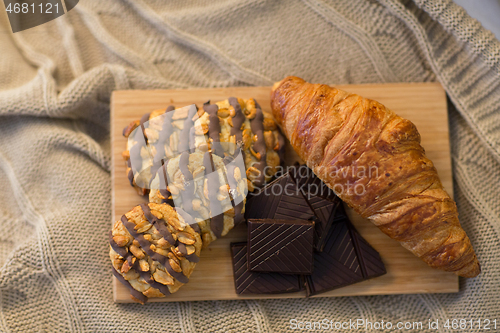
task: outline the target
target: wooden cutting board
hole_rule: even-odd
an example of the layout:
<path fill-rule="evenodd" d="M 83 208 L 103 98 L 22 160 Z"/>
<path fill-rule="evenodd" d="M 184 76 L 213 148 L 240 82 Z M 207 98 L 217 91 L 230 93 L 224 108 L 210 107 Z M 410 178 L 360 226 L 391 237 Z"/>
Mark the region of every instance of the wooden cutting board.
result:
<path fill-rule="evenodd" d="M 112 96 L 111 113 L 112 175 L 112 196 L 113 222 L 120 219 L 121 215 L 147 199 L 139 197 L 126 178 L 125 165 L 121 155 L 127 141 L 122 135 L 122 129 L 132 121 L 153 110 L 164 108 L 171 104 L 180 107 L 195 103 L 200 106 L 208 100 L 217 101 L 233 96 L 246 99 L 254 97 L 265 111 L 270 112 L 270 87 L 236 87 L 229 88 L 178 90 L 153 90 L 145 91 L 137 90 L 115 91 Z M 401 116 L 410 120 L 416 125 L 421 135 L 423 145 L 429 158 L 434 162 L 442 182 L 448 193 L 453 194 L 446 98 L 444 90 L 438 83 L 403 83 L 394 84 L 343 85 L 339 88 L 379 101 Z M 353 223 L 361 234 L 380 254 L 387 268 L 387 274 L 383 276 L 322 294 L 314 297 L 395 294 L 436 293 L 459 292 L 458 277 L 454 274 L 432 269 L 396 242 L 384 234 L 374 225 L 348 209 L 348 213 Z M 200 261 L 187 284 L 176 293 L 163 298 L 151 299 L 150 302 L 250 299 L 295 298 L 305 297 L 305 292 L 275 295 L 248 295 L 240 296 L 235 293 L 229 246 L 231 242 L 246 240 L 246 225 L 240 225 L 223 238 L 216 241 L 202 252 Z M 113 277 L 113 292 L 115 302 L 131 302 L 128 290 Z M 291 164 L 298 158 L 289 145 L 287 152 L 287 163 Z"/>

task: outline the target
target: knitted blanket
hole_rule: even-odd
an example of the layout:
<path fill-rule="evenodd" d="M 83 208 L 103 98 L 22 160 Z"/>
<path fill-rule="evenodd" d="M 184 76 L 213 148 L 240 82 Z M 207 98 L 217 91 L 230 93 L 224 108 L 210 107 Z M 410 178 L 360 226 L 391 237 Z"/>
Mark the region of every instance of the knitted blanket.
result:
<path fill-rule="evenodd" d="M 7 332 L 279 332 L 292 330 L 291 320 L 347 322 L 362 319 L 373 322 L 424 322 L 422 331 L 429 331 L 428 320 L 440 320 L 440 331 L 449 331 L 441 325 L 448 319 L 473 319 L 477 322 L 466 332 L 482 331 L 477 324 L 478 319 L 500 320 L 500 308 L 496 302 L 500 291 L 500 164 L 500 42 L 450 0 L 306 0 L 180 1 L 142 0 L 110 1 L 82 0 L 73 10 L 53 21 L 12 35 L 4 9 L 0 10 L 0 216 L 0 331 Z M 115 304 L 112 299 L 111 276 L 107 239 L 111 221 L 109 114 L 110 95 L 114 89 L 142 89 L 268 85 L 292 73 L 309 81 L 329 84 L 440 81 L 449 96 L 449 113 L 455 194 L 462 225 L 471 239 L 482 266 L 482 275 L 473 279 L 460 279 L 460 293 L 310 299 L 191 302 L 152 304 Z M 357 330 L 348 327 L 345 331 L 372 331 L 369 327 Z"/>

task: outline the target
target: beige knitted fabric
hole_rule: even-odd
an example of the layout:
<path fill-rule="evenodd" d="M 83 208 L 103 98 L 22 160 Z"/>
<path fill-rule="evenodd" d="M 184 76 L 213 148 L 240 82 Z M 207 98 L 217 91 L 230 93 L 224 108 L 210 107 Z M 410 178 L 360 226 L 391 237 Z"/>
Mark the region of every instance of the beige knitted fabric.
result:
<path fill-rule="evenodd" d="M 450 0 L 379 0 L 187 1 L 138 0 L 118 1 L 81 0 L 74 10 L 50 23 L 15 34 L 11 33 L 4 10 L 0 11 L 0 218 L 0 332 L 280 332 L 287 331 L 293 318 L 300 321 L 330 319 L 336 321 L 363 319 L 374 321 L 426 321 L 430 319 L 473 318 L 500 319 L 500 309 L 497 302 L 500 286 L 500 42 Z M 441 81 L 455 107 L 449 107 L 455 192 L 462 224 L 471 239 L 484 271 L 477 279 L 461 280 L 461 293 L 449 294 L 330 298 L 292 300 L 176 303 L 139 305 L 112 303 L 111 268 L 107 254 L 107 233 L 110 227 L 110 178 L 109 99 L 113 89 L 212 87 L 243 85 L 269 85 L 291 73 L 310 81 L 334 84 L 380 82 Z"/>

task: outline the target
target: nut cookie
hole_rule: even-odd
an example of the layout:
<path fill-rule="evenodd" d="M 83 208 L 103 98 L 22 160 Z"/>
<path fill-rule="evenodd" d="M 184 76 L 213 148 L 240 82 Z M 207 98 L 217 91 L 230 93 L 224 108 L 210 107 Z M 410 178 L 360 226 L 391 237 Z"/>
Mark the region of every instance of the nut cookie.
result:
<path fill-rule="evenodd" d="M 243 154 L 248 191 L 253 191 L 255 187 L 259 187 L 272 178 L 277 171 L 277 167 L 282 164 L 284 158 L 285 140 L 271 115 L 262 111 L 258 103 L 253 99 L 244 100 L 240 98 L 231 97 L 226 100 L 211 104 L 207 101 L 200 110 L 194 105 L 176 109 L 171 105 L 165 110 L 156 110 L 129 124 L 123 131 L 123 135 L 128 138 L 127 148 L 122 154 L 127 164 L 127 175 L 132 186 L 136 188 L 140 195 L 146 195 L 149 191 L 149 185 L 161 163 L 161 159 L 170 159 L 186 151 L 210 151 L 222 158 L 233 155 L 239 146 Z M 132 167 L 132 161 L 141 165 Z"/>
<path fill-rule="evenodd" d="M 244 214 L 247 190 L 247 182 L 243 174 L 245 167 L 242 159 L 222 158 L 213 153 L 196 151 L 190 154 L 186 151 L 177 157 L 167 160 L 158 170 L 156 176 L 151 183 L 151 190 L 149 194 L 149 202 L 160 203 L 168 203 L 181 209 L 192 216 L 199 226 L 204 248 L 209 245 L 212 241 L 225 235 L 236 225 L 244 220 Z M 236 157 L 241 156 L 241 153 L 235 152 Z"/>
<path fill-rule="evenodd" d="M 163 297 L 178 290 L 181 286 L 189 281 L 189 277 L 199 259 L 202 243 L 197 224 L 184 212 L 179 208 L 174 208 L 167 204 L 148 203 L 137 206 L 123 216 L 120 220 L 115 222 L 109 237 L 110 247 L 109 255 L 113 266 L 113 275 L 130 289 L 132 299 L 140 303 L 145 303 L 149 297 Z"/>

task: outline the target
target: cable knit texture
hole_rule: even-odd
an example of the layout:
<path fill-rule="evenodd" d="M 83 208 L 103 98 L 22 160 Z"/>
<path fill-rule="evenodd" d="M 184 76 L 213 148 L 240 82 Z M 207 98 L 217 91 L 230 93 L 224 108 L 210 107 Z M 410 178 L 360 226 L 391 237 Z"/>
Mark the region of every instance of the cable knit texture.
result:
<path fill-rule="evenodd" d="M 500 42 L 450 0 L 376 0 L 187 1 L 135 0 L 121 1 L 82 0 L 71 12 L 51 22 L 12 35 L 4 10 L 0 10 L 0 225 L 3 231 L 0 237 L 0 332 L 66 331 L 81 332 L 281 332 L 289 330 L 290 319 L 343 321 L 360 318 L 372 321 L 424 321 L 424 330 L 428 319 L 466 318 L 498 319 L 500 315 L 497 298 L 500 293 L 500 190 L 497 185 L 500 178 Z M 331 84 L 440 81 L 448 93 L 455 194 L 461 222 L 472 242 L 484 272 L 476 279 L 462 279 L 458 294 L 438 294 L 254 301 L 224 301 L 138 305 L 113 304 L 107 234 L 111 224 L 109 106 L 111 92 L 116 89 L 149 89 L 270 85 L 288 75 L 295 75 L 310 81 Z"/>

